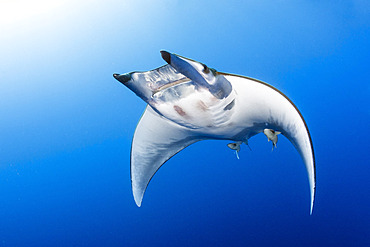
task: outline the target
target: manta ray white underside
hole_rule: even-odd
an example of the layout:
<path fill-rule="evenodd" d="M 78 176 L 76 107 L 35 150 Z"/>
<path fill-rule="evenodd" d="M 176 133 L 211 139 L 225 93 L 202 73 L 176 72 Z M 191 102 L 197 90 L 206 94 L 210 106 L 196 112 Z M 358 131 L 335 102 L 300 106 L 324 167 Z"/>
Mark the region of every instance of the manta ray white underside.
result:
<path fill-rule="evenodd" d="M 310 187 L 311 197 L 310 213 L 312 213 L 315 191 L 315 161 L 311 138 L 306 123 L 295 105 L 282 93 L 270 85 L 260 81 L 247 77 L 218 72 L 201 63 L 177 55 L 162 51 L 162 56 L 168 64 L 154 70 L 145 72 L 133 72 L 120 75 L 114 73 L 114 77 L 128 87 L 148 104 L 138 124 L 133 137 L 131 152 L 131 177 L 133 193 L 136 204 L 140 206 L 147 186 L 156 172 L 166 161 L 186 147 L 198 141 L 211 139 L 234 141 L 227 146 L 238 152 L 242 143 L 247 143 L 249 138 L 259 133 L 264 133 L 270 141 L 276 146 L 278 134 L 284 135 L 295 147 L 301 156 L 306 167 Z"/>

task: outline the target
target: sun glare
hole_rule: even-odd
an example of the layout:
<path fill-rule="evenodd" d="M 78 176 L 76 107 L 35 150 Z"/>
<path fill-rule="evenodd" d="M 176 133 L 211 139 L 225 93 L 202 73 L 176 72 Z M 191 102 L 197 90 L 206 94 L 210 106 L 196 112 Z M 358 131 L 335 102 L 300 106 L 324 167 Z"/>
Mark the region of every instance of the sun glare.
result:
<path fill-rule="evenodd" d="M 38 15 L 46 13 L 57 8 L 65 3 L 67 1 L 59 0 L 36 0 L 32 1 L 24 0 L 6 0 L 0 2 L 0 26 L 9 26 L 16 23 L 23 21 Z"/>

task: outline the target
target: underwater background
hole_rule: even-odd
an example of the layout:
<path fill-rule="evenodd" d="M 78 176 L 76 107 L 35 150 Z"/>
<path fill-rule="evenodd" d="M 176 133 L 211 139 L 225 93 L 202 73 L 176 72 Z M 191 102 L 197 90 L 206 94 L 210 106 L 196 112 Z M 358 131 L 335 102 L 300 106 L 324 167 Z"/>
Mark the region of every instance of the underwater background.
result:
<path fill-rule="evenodd" d="M 370 246 L 370 173 L 369 150 L 370 106 L 370 3 L 366 0 L 330 1 L 281 0 L 277 1 L 121 1 L 117 0 L 89 1 L 1 1 L 0 6 L 0 247 L 35 246 Z M 233 151 L 226 147 L 227 141 L 204 141 L 191 145 L 168 161 L 153 178 L 145 194 L 141 208 L 137 207 L 132 196 L 130 180 L 130 149 L 132 136 L 146 104 L 113 78 L 112 74 L 153 69 L 165 64 L 158 52 L 162 49 L 192 58 L 220 71 L 244 75 L 265 81 L 285 93 L 298 107 L 306 121 L 312 137 L 316 157 L 317 189 L 313 215 L 309 214 L 310 198 L 308 181 L 304 165 L 298 153 L 285 137 L 280 137 L 277 149 L 271 151 L 271 144 L 262 133 L 249 140 L 251 151 L 244 145 L 237 160 Z"/>

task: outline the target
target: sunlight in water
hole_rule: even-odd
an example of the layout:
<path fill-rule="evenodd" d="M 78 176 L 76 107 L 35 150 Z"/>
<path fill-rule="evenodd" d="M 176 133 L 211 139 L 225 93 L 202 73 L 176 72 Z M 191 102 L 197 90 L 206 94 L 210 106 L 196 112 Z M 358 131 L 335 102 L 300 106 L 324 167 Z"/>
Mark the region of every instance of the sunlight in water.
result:
<path fill-rule="evenodd" d="M 47 13 L 51 11 L 56 9 L 68 1 L 58 0 L 36 0 L 32 1 L 24 0 L 3 0 L 0 4 L 0 26 L 6 25 L 6 26 L 14 24 L 22 21 L 26 21 L 28 19 L 41 14 Z"/>

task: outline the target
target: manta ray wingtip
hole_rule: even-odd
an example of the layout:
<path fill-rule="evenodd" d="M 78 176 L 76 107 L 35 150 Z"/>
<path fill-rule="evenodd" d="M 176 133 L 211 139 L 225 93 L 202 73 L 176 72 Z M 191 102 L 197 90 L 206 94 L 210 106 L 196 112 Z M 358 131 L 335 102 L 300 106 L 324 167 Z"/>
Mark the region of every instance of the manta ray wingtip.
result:
<path fill-rule="evenodd" d="M 141 207 L 142 202 L 146 187 L 145 185 L 145 187 L 137 186 L 137 184 L 136 183 L 132 183 L 132 191 L 134 199 L 135 202 L 138 207 Z"/>
<path fill-rule="evenodd" d="M 314 214 L 313 213 L 314 202 L 315 194 L 315 187 L 314 187 L 312 192 L 311 193 L 311 198 L 310 211 L 310 215 Z"/>
<path fill-rule="evenodd" d="M 142 201 L 142 197 L 140 198 L 138 198 L 134 196 L 134 198 L 135 202 L 138 207 L 141 207 Z"/>

